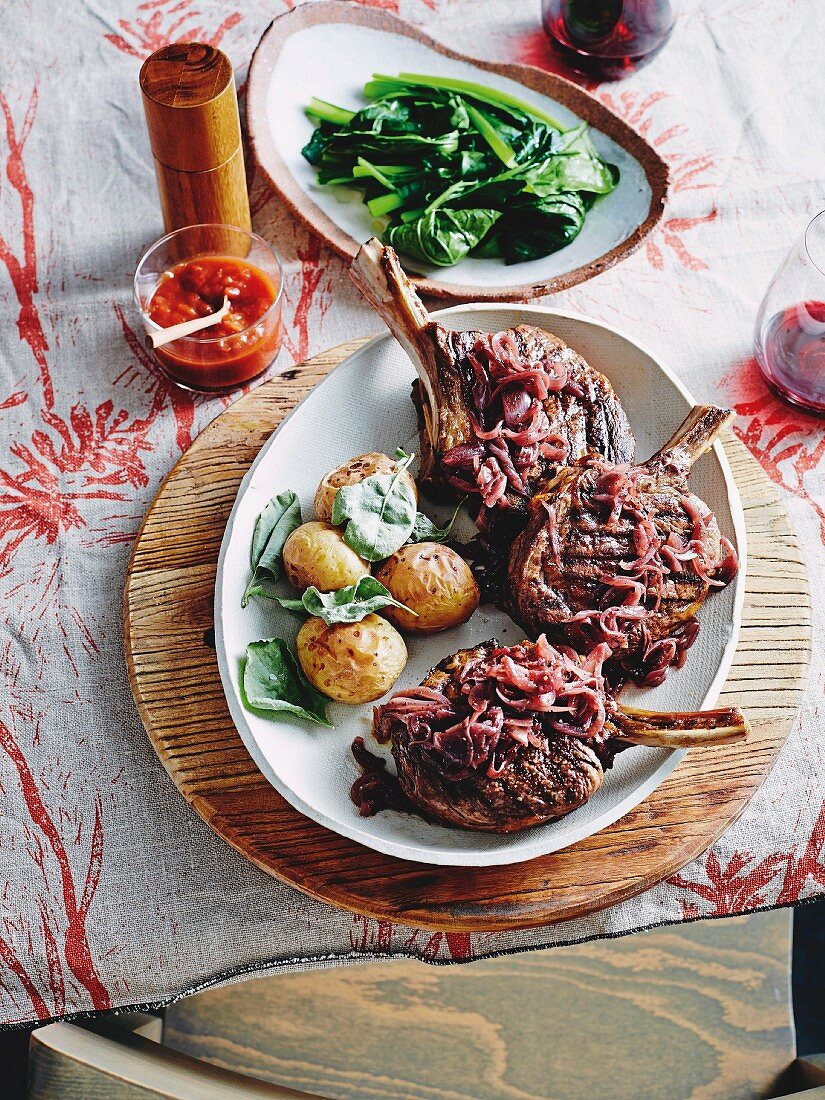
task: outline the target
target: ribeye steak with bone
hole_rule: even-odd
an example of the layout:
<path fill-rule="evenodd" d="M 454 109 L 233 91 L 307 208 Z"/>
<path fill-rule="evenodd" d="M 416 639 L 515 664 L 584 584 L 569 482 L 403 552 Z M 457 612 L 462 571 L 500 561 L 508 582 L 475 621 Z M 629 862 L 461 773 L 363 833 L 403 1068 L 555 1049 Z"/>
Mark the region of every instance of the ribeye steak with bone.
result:
<path fill-rule="evenodd" d="M 633 744 L 673 747 L 720 743 L 745 739 L 748 725 L 737 707 L 683 714 L 661 714 L 620 707 L 607 693 L 600 666 L 610 650 L 603 643 L 586 657 L 553 646 L 542 636 L 536 641 L 504 647 L 494 640 L 453 654 L 432 670 L 418 688 L 402 690 L 375 711 L 375 739 L 390 742 L 400 784 L 405 796 L 425 817 L 463 828 L 496 832 L 519 831 L 568 814 L 585 803 L 598 789 L 617 750 Z"/>
<path fill-rule="evenodd" d="M 733 417 L 730 412 L 711 406 L 695 407 L 669 442 L 645 464 L 613 466 L 592 458 L 561 471 L 530 500 L 528 524 L 512 545 L 505 593 L 513 617 L 533 637 L 543 632 L 586 653 L 598 642 L 607 642 L 616 658 L 635 669 L 646 684 L 660 683 L 669 664 L 678 663 L 695 635 L 694 615 L 712 587 L 724 586 L 737 571 L 736 555 L 707 505 L 689 490 L 687 482 L 691 467 Z"/>
<path fill-rule="evenodd" d="M 465 493 L 478 493 L 487 511 L 509 511 L 523 518 L 530 495 L 542 478 L 594 451 L 613 464 L 633 461 L 635 441 L 626 416 L 609 381 L 555 335 L 527 324 L 493 334 L 476 331 L 451 331 L 431 319 L 401 267 L 394 250 L 374 238 L 361 248 L 350 268 L 351 277 L 408 354 L 419 373 L 419 402 L 424 421 L 421 433 L 421 481 Z"/>

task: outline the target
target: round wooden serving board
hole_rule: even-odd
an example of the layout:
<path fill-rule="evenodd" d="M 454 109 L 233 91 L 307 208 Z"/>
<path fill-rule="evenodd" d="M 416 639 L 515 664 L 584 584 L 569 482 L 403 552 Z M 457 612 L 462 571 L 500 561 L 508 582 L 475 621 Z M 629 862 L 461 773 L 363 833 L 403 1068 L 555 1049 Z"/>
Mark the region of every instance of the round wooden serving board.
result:
<path fill-rule="evenodd" d="M 525 863 L 479 868 L 434 867 L 385 856 L 326 830 L 291 807 L 257 770 L 233 725 L 222 690 L 213 642 L 213 596 L 219 545 L 241 478 L 278 423 L 331 369 L 363 342 L 357 341 L 330 350 L 264 384 L 226 410 L 198 438 L 165 480 L 139 533 L 128 572 L 124 597 L 126 658 L 132 689 L 142 718 L 157 753 L 183 796 L 217 834 L 264 870 L 320 900 L 370 916 L 437 930 L 489 931 L 515 929 L 577 918 L 645 891 L 702 853 L 735 821 L 764 780 L 788 734 L 800 703 L 810 658 L 810 597 L 801 551 L 773 485 L 744 447 L 731 436 L 724 443 L 742 498 L 748 533 L 748 563 L 745 606 L 738 648 L 720 703 L 741 705 L 753 723 L 749 742 L 706 750 L 694 749 L 658 789 L 615 825 L 567 849 Z"/>

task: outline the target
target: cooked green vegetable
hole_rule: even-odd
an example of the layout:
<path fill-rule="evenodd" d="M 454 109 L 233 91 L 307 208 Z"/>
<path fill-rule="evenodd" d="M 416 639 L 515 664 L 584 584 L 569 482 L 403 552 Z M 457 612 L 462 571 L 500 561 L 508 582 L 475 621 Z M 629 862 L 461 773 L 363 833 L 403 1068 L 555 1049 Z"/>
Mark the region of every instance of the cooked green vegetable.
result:
<path fill-rule="evenodd" d="M 242 676 L 243 695 L 246 705 L 252 709 L 273 712 L 285 712 L 321 725 L 331 727 L 326 712 L 328 700 L 309 683 L 296 659 L 284 641 L 277 638 L 250 643 L 247 647 Z"/>
<path fill-rule="evenodd" d="M 314 587 L 308 588 L 299 599 L 277 597 L 278 602 L 289 610 L 321 618 L 328 625 L 357 622 L 369 615 L 391 606 L 416 614 L 394 599 L 388 589 L 371 575 L 365 575 L 356 584 L 331 592 L 323 593 Z"/>
<path fill-rule="evenodd" d="M 449 538 L 463 503 L 463 500 L 456 508 L 451 519 L 445 527 L 440 528 L 422 512 L 417 513 L 412 532 L 409 539 L 410 543 L 429 542 L 446 542 Z"/>
<path fill-rule="evenodd" d="M 358 187 L 373 218 L 389 218 L 384 240 L 411 259 L 439 266 L 451 266 L 467 256 L 502 257 L 508 264 L 538 258 L 564 247 L 580 232 L 592 203 L 616 188 L 619 172 L 599 158 L 584 121 L 569 129 L 541 109 L 497 89 L 461 80 L 403 73 L 396 78 L 377 73 L 363 90 L 369 104 L 356 112 L 313 98 L 306 113 L 318 126 L 302 154 L 316 168 L 319 184 Z"/>
<path fill-rule="evenodd" d="M 501 211 L 478 209 L 433 209 L 412 221 L 391 226 L 386 233 L 386 241 L 398 251 L 418 259 L 441 266 L 449 266 L 461 260 L 484 239 L 488 232 L 501 215 Z"/>
<path fill-rule="evenodd" d="M 285 542 L 289 536 L 302 522 L 300 505 L 297 495 L 291 491 L 285 491 L 271 500 L 256 519 L 251 546 L 250 559 L 252 575 L 242 598 L 242 607 L 246 607 L 251 596 L 270 596 L 263 583 L 277 581 L 283 573 L 282 555 Z"/>
<path fill-rule="evenodd" d="M 371 562 L 386 559 L 406 542 L 413 530 L 417 513 L 417 501 L 409 480 L 401 476 L 415 457 L 399 451 L 395 471 L 391 474 L 374 474 L 362 481 L 339 488 L 333 503 L 332 524 L 346 525 L 343 533 L 344 541 L 360 556 Z"/>

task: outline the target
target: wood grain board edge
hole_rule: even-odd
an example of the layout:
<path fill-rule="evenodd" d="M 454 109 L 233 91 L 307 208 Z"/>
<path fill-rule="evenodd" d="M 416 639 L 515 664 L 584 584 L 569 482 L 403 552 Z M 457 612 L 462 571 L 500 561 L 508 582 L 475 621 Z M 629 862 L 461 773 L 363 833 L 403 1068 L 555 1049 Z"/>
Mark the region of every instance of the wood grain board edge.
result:
<path fill-rule="evenodd" d="M 291 808 L 257 770 L 230 721 L 212 650 L 200 654 L 198 680 L 179 662 L 178 646 L 150 624 L 174 625 L 189 644 L 212 625 L 211 597 L 220 535 L 237 487 L 253 456 L 282 418 L 330 369 L 365 341 L 351 341 L 312 359 L 240 399 L 205 430 L 167 476 L 141 527 L 131 558 L 124 595 L 124 631 L 127 667 L 140 716 L 170 777 L 190 804 L 218 835 L 262 869 L 322 901 L 378 918 L 435 930 L 504 931 L 577 918 L 636 895 L 696 858 L 735 822 L 766 777 L 795 720 L 810 659 L 810 597 L 801 553 L 773 485 L 739 442 L 731 437 L 724 444 L 742 494 L 749 539 L 749 565 L 743 626 L 739 647 L 721 698 L 742 703 L 754 721 L 753 740 L 713 751 L 713 770 L 704 765 L 704 750 L 693 750 L 663 785 L 619 822 L 571 848 L 510 868 L 437 868 L 386 857 L 329 832 Z M 197 531 L 198 519 L 210 519 L 211 541 L 200 532 L 183 566 L 169 558 L 171 535 L 164 521 L 184 483 L 187 515 Z M 182 683 L 181 705 L 169 703 L 170 686 Z M 796 599 L 792 623 L 786 613 L 790 594 Z M 772 655 L 781 646 L 782 661 Z"/>

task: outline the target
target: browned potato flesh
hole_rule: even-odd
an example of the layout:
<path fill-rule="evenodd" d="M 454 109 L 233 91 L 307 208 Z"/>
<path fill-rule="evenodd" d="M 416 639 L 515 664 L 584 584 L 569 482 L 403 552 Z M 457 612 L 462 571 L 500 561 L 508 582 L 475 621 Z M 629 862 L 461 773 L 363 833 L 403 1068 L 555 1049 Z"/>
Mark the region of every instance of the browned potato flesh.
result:
<path fill-rule="evenodd" d="M 383 613 L 399 628 L 410 632 L 431 633 L 459 625 L 467 621 L 478 606 L 480 598 L 479 588 L 467 563 L 454 550 L 439 543 L 423 542 L 404 546 L 387 560 L 376 573 L 376 578 L 388 588 L 395 599 L 417 613 L 417 617 L 402 609 L 389 607 Z"/>
<path fill-rule="evenodd" d="M 302 625 L 296 640 L 298 659 L 305 674 L 314 687 L 336 701 L 352 704 L 369 702 L 385 694 L 397 680 L 407 663 L 407 651 L 403 639 L 391 624 L 378 615 L 370 614 L 359 622 L 327 625 L 319 618 L 311 617 Z"/>
<path fill-rule="evenodd" d="M 328 473 L 319 484 L 314 500 L 314 509 L 317 520 L 331 521 L 333 502 L 338 491 L 343 486 L 359 483 L 374 474 L 392 474 L 395 470 L 395 461 L 385 454 L 375 452 L 357 456 Z M 418 499 L 417 487 L 411 475 L 405 470 L 401 476 L 407 481 Z"/>
<path fill-rule="evenodd" d="M 333 591 L 354 584 L 362 577 L 370 572 L 370 565 L 347 545 L 340 530 L 329 523 L 311 521 L 300 526 L 291 534 L 284 545 L 283 558 L 285 570 L 289 580 L 300 592 L 313 585 L 323 592 Z"/>

